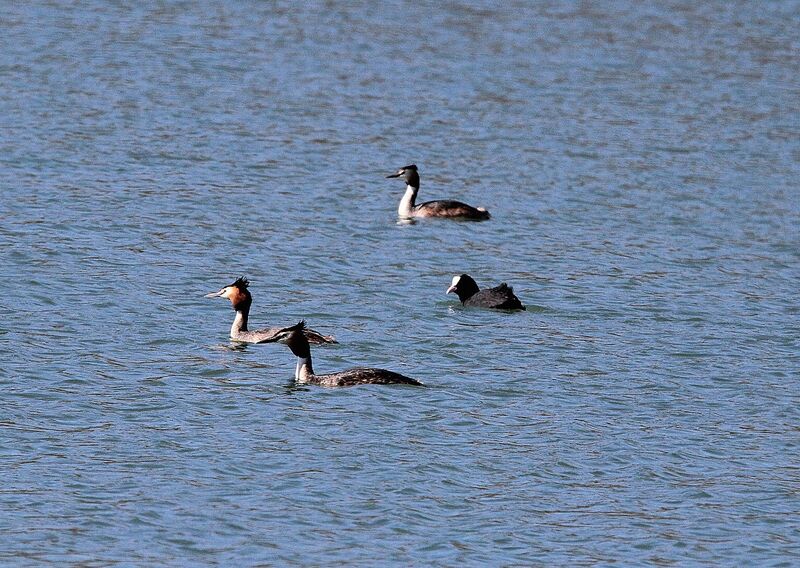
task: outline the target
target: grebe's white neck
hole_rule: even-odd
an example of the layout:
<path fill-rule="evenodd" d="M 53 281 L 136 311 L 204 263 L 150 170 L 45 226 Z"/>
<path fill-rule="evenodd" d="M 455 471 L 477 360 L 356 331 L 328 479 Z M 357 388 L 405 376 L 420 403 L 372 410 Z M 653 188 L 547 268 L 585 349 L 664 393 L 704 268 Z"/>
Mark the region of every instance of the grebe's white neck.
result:
<path fill-rule="evenodd" d="M 398 207 L 398 216 L 403 217 L 411 217 L 414 209 L 416 196 L 420 188 L 407 185 L 405 193 Z"/>
<path fill-rule="evenodd" d="M 312 366 L 311 355 L 307 357 L 298 357 L 295 375 L 295 380 L 301 383 L 307 383 L 314 375 Z"/>
<path fill-rule="evenodd" d="M 232 338 L 236 337 L 239 333 L 247 331 L 248 310 L 237 310 L 235 318 L 230 331 L 230 335 Z"/>

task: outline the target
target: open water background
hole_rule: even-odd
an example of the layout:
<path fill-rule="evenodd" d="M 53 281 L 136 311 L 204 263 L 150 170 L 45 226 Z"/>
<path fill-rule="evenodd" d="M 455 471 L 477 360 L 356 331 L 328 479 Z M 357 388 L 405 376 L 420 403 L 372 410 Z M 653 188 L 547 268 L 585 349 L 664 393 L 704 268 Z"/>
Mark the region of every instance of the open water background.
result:
<path fill-rule="evenodd" d="M 797 565 L 800 561 L 800 196 L 800 5 L 796 2 L 677 2 L 649 6 L 635 2 L 1 2 L 0 39 L 0 563 L 5 565 L 138 566 L 256 565 Z M 306 321 L 342 342 L 314 352 L 319 373 L 363 364 L 391 368 L 422 380 L 429 388 L 364 387 L 336 390 L 292 386 L 294 359 L 283 345 L 232 347 L 226 337 L 233 313 L 225 303 L 201 298 L 245 273 L 252 281 L 251 327 Z M 422 171 L 421 199 L 454 198 L 491 209 L 492 221 L 395 223 L 402 184 L 383 176 L 412 161 Z M 522 314 L 464 310 L 443 294 L 452 276 L 463 271 L 485 286 L 508 281 L 530 309 Z"/>

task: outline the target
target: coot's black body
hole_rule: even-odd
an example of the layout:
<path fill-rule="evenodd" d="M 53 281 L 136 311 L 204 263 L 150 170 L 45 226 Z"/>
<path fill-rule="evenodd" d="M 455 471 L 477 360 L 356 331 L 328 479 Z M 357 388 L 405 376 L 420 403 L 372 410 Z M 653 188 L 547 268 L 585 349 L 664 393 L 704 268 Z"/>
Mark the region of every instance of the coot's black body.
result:
<path fill-rule="evenodd" d="M 480 290 L 476 282 L 467 273 L 454 277 L 452 282 L 446 293 L 456 293 L 464 306 L 509 310 L 525 310 L 525 307 L 513 292 L 513 288 L 504 283 L 491 289 Z"/>

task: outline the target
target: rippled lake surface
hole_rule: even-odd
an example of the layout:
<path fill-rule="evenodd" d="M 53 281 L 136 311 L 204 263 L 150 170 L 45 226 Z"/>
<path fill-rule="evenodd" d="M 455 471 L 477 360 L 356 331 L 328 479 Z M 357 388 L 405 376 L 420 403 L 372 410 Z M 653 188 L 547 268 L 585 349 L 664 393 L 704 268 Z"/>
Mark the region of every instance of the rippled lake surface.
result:
<path fill-rule="evenodd" d="M 226 2 L 4 2 L 0 23 L 0 429 L 0 562 L 5 565 L 498 565 L 797 565 L 800 561 L 800 195 L 800 6 L 795 2 L 679 2 L 648 6 L 633 2 Z M 227 340 L 233 313 L 226 301 L 202 298 L 243 274 L 252 280 L 251 327 L 292 324 L 301 318 L 341 343 L 314 351 L 317 372 L 371 364 L 423 380 L 425 389 L 371 386 L 336 390 L 293 385 L 294 357 L 281 345 L 237 346 Z M 414 162 L 422 176 L 420 199 L 453 198 L 489 208 L 490 222 L 396 222 L 402 184 L 383 176 Z M 466 271 L 484 286 L 508 281 L 529 308 L 525 313 L 466 310 L 444 293 L 453 275 Z"/>

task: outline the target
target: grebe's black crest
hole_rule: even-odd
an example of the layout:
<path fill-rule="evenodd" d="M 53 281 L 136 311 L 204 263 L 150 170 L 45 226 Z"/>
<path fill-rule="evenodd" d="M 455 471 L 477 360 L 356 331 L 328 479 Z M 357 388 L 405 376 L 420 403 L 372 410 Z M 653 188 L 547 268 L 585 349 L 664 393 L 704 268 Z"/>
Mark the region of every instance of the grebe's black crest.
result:
<path fill-rule="evenodd" d="M 283 341 L 287 339 L 291 334 L 297 331 L 302 331 L 306 330 L 306 324 L 304 318 L 297 323 L 297 324 L 283 328 L 278 329 L 277 332 L 275 341 Z"/>
<path fill-rule="evenodd" d="M 238 288 L 241 290 L 246 290 L 249 286 L 249 280 L 244 276 L 242 276 L 238 278 L 230 285 Z"/>
<path fill-rule="evenodd" d="M 387 179 L 400 177 L 410 172 L 417 172 L 418 170 L 416 164 L 411 164 L 398 169 L 399 170 L 395 174 L 391 174 L 386 176 Z"/>

